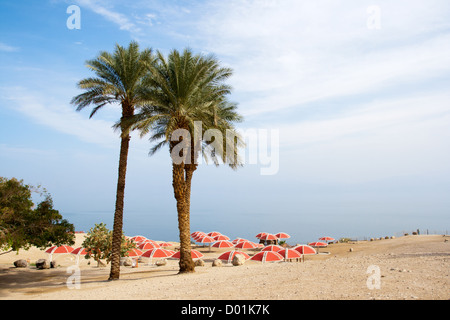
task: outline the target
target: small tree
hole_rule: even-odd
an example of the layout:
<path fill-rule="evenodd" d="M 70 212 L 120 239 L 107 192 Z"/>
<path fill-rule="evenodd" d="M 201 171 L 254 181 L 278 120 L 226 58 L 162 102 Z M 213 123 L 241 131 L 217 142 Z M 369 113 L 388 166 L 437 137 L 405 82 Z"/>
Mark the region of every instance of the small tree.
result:
<path fill-rule="evenodd" d="M 113 233 L 108 229 L 104 223 L 95 224 L 94 228 L 91 228 L 86 237 L 82 245 L 85 249 L 87 253 L 85 256 L 86 259 L 93 258 L 98 264 L 98 266 L 106 266 L 101 260 L 106 258 L 106 262 L 109 263 L 112 257 L 112 237 Z M 136 247 L 136 244 L 132 241 L 128 241 L 122 233 L 122 239 L 121 244 L 120 255 L 121 257 L 125 256 L 128 251 Z"/>
<path fill-rule="evenodd" d="M 45 189 L 24 184 L 22 180 L 18 180 L 14 178 L 10 179 L 0 177 L 0 250 L 19 251 L 19 249 L 28 249 L 32 246 L 44 248 L 54 245 L 61 245 L 65 244 L 70 245 L 74 245 L 74 226 L 64 219 L 58 211 L 53 208 L 53 202 L 51 197 Z M 31 198 L 33 192 L 37 192 L 45 198 L 36 208 Z"/>

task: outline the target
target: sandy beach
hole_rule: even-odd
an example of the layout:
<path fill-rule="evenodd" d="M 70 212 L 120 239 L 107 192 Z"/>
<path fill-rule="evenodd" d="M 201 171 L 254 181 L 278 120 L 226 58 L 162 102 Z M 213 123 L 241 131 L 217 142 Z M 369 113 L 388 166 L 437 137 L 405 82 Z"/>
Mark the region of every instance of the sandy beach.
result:
<path fill-rule="evenodd" d="M 129 300 L 312 300 L 370 300 L 374 299 L 389 300 L 450 300 L 450 237 L 441 235 L 411 235 L 392 239 L 331 244 L 326 248 L 320 250 L 321 254 L 305 257 L 305 262 L 289 262 L 267 263 L 248 261 L 242 266 L 234 266 L 225 263 L 220 267 L 213 267 L 212 263 L 221 253 L 230 250 L 205 247 L 195 248 L 204 254 L 205 266 L 196 267 L 196 273 L 178 275 L 178 260 L 168 259 L 166 265 L 158 267 L 150 262 L 140 262 L 137 268 L 121 267 L 121 280 L 112 282 L 107 280 L 111 266 L 99 268 L 93 260 L 80 259 L 80 289 L 68 288 L 67 279 L 72 276 L 76 258 L 72 255 L 53 256 L 58 266 L 52 269 L 38 270 L 32 265 L 38 258 L 48 258 L 48 254 L 36 248 L 0 255 L 0 300 L 77 300 L 105 300 L 112 299 Z M 19 259 L 29 259 L 31 265 L 26 268 L 15 268 L 13 262 Z M 379 287 L 374 287 L 373 276 L 378 274 L 372 270 L 379 270 Z M 77 234 L 76 247 L 82 243 L 84 234 Z M 246 250 L 248 254 L 252 255 L 259 251 Z"/>

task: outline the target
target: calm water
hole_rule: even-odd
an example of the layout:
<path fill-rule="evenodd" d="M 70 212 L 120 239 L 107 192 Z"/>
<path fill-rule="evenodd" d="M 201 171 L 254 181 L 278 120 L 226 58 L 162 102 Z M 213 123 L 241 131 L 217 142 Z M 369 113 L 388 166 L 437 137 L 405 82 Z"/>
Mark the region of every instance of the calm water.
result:
<path fill-rule="evenodd" d="M 272 233 L 285 232 L 291 235 L 287 242 L 293 245 L 297 243 L 302 244 L 315 241 L 322 236 L 330 236 L 336 239 L 344 237 L 355 239 L 361 239 L 373 237 L 400 236 L 404 231 L 410 233 L 419 228 L 422 234 L 426 233 L 428 228 L 430 233 L 446 233 L 445 226 L 439 227 L 427 224 L 427 219 L 416 220 L 412 223 L 406 223 L 404 217 L 386 219 L 379 215 L 367 215 L 355 214 L 345 221 L 340 214 L 327 215 L 321 214 L 309 214 L 285 216 L 275 213 L 260 213 L 254 212 L 238 213 L 221 212 L 217 208 L 213 214 L 198 212 L 191 214 L 191 233 L 195 231 L 218 231 L 233 239 L 237 237 L 245 238 L 254 241 L 258 241 L 254 236 L 260 232 L 267 232 Z M 142 235 L 148 238 L 160 241 L 178 241 L 179 237 L 176 212 L 167 213 L 153 212 L 125 212 L 123 229 L 126 236 Z M 75 225 L 76 231 L 88 231 L 97 223 L 105 223 L 109 229 L 113 230 L 113 212 L 99 211 L 95 212 L 62 213 L 64 218 Z"/>

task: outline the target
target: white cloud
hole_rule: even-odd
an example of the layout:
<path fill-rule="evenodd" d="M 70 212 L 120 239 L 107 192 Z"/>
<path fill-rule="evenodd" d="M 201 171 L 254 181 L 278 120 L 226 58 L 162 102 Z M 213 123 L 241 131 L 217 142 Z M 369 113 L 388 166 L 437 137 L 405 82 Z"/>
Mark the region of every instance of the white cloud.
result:
<path fill-rule="evenodd" d="M 199 43 L 206 44 L 206 50 L 219 54 L 236 71 L 232 81 L 236 92 L 240 93 L 240 97 L 247 96 L 241 104 L 243 115 L 252 116 L 282 109 L 301 107 L 306 103 L 326 99 L 372 92 L 396 85 L 427 80 L 450 72 L 450 34 L 443 31 L 449 24 L 445 19 L 450 6 L 442 1 L 436 1 L 432 7 L 420 2 L 379 2 L 382 10 L 381 30 L 368 30 L 366 23 L 368 16 L 366 10 L 369 4 L 353 1 L 342 3 L 335 1 L 308 2 L 302 1 L 254 1 L 238 1 L 216 2 L 209 6 L 207 18 L 199 21 Z"/>
<path fill-rule="evenodd" d="M 15 52 L 19 50 L 19 48 L 17 47 L 11 46 L 2 42 L 0 42 L 0 52 Z"/>
<path fill-rule="evenodd" d="M 296 170 L 297 177 L 306 181 L 315 181 L 320 177 L 321 182 L 357 183 L 387 179 L 402 176 L 449 176 L 450 172 L 447 164 L 450 160 L 448 142 L 450 138 L 450 95 L 437 93 L 394 100 L 379 100 L 369 104 L 359 106 L 357 110 L 350 111 L 338 116 L 331 116 L 325 119 L 280 125 L 281 161 L 280 169 Z"/>
<path fill-rule="evenodd" d="M 91 0 L 77 0 L 76 2 L 81 6 L 90 10 L 102 16 L 106 19 L 118 25 L 120 30 L 124 30 L 132 32 L 139 32 L 142 30 L 124 14 L 109 9 L 99 1 Z"/>
<path fill-rule="evenodd" d="M 46 98 L 37 93 L 33 93 L 29 90 L 21 87 L 2 87 L 1 97 L 12 107 L 35 122 L 63 133 L 75 136 L 83 141 L 101 145 L 108 148 L 115 147 L 117 143 L 117 135 L 113 132 L 112 128 L 113 123 L 97 119 L 90 119 L 86 116 L 76 112 L 73 107 L 59 101 L 52 101 L 52 99 Z"/>

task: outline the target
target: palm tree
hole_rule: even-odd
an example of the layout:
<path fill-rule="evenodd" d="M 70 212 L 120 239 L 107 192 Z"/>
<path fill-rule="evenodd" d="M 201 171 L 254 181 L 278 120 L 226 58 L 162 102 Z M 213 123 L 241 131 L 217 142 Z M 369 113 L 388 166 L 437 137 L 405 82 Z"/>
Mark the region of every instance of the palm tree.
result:
<path fill-rule="evenodd" d="M 191 182 L 194 172 L 197 168 L 199 155 L 213 160 L 215 164 L 219 164 L 219 159 L 227 163 L 233 168 L 237 168 L 240 164 L 237 152 L 239 146 L 242 146 L 242 140 L 233 126 L 233 122 L 237 122 L 242 120 L 241 116 L 237 114 L 235 105 L 228 102 L 226 98 L 231 91 L 231 87 L 223 83 L 232 73 L 231 69 L 221 67 L 214 56 L 195 55 L 187 48 L 181 55 L 176 49 L 169 53 L 168 60 L 158 51 L 155 62 L 149 69 L 149 75 L 144 81 L 146 85 L 146 99 L 152 103 L 145 106 L 129 122 L 131 129 L 140 129 L 141 137 L 151 133 L 150 141 L 157 142 L 150 151 L 151 155 L 165 145 L 169 145 L 169 150 L 172 160 L 172 183 L 177 207 L 180 242 L 180 256 L 179 273 L 194 272 L 195 267 L 191 257 L 190 234 L 190 200 Z M 198 129 L 197 123 L 202 123 L 199 137 L 203 137 L 203 133 L 209 129 L 215 129 L 223 133 L 228 129 L 232 132 L 233 140 L 237 140 L 237 145 L 233 152 L 223 153 L 225 149 L 211 148 L 212 142 L 200 139 L 196 140 L 194 132 Z M 222 142 L 231 139 L 222 133 Z M 235 161 L 226 161 L 231 159 Z"/>
<path fill-rule="evenodd" d="M 89 105 L 93 106 L 90 118 L 100 109 L 107 104 L 120 104 L 122 111 L 122 117 L 115 127 L 121 130 L 121 140 L 116 198 L 113 231 L 111 269 L 109 280 L 119 279 L 120 273 L 120 249 L 122 237 L 123 217 L 125 185 L 128 153 L 130 137 L 129 128 L 121 124 L 134 115 L 135 108 L 143 104 L 143 89 L 142 82 L 143 78 L 148 72 L 147 65 L 151 64 L 154 58 L 151 49 L 146 49 L 140 52 L 137 42 L 131 42 L 127 48 L 116 45 L 114 53 L 102 52 L 95 59 L 87 61 L 87 67 L 95 73 L 96 77 L 87 78 L 80 81 L 77 86 L 86 91 L 73 98 L 71 103 L 77 106 L 76 110 L 80 111 Z"/>

